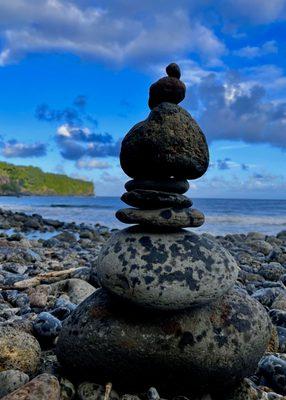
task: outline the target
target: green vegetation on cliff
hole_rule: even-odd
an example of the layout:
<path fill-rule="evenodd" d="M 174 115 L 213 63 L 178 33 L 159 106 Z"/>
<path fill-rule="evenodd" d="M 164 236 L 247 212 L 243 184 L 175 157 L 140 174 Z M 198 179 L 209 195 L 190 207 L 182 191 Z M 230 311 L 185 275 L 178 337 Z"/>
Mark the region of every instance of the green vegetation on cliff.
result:
<path fill-rule="evenodd" d="M 62 174 L 45 173 L 40 168 L 31 166 L 18 166 L 4 162 L 0 162 L 0 195 L 43 195 L 90 196 L 94 194 L 94 188 L 93 183 L 78 179 L 74 179 Z"/>

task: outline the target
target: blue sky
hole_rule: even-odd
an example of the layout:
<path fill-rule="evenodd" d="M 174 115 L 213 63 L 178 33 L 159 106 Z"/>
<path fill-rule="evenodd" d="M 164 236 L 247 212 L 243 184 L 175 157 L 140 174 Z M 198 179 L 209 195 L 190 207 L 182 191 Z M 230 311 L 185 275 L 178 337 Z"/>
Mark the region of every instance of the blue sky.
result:
<path fill-rule="evenodd" d="M 190 196 L 198 197 L 286 198 L 286 74 L 285 70 L 286 0 L 177 0 L 144 0 L 77 0 L 0 0 L 0 159 L 17 164 L 40 166 L 44 171 L 58 172 L 94 181 L 97 195 L 120 195 L 127 178 L 119 168 L 118 154 L 121 139 L 133 125 L 147 116 L 149 111 L 147 104 L 149 85 L 164 74 L 164 67 L 171 61 L 179 62 L 182 70 L 182 80 L 187 84 L 187 96 L 181 104 L 197 119 L 205 133 L 210 147 L 211 165 L 204 177 L 191 183 Z"/>

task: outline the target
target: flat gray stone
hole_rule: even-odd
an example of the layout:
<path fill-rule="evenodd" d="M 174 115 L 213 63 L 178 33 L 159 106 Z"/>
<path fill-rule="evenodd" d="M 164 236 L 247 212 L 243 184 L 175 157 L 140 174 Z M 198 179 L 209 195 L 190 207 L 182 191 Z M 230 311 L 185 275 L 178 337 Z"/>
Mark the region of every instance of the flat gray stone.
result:
<path fill-rule="evenodd" d="M 146 190 L 138 189 L 129 192 L 125 192 L 121 197 L 121 200 L 127 204 L 132 207 L 136 207 L 144 209 L 158 209 L 166 207 L 186 208 L 192 206 L 192 200 L 186 196 L 179 194 L 174 193 L 157 191 L 153 190 Z"/>
<path fill-rule="evenodd" d="M 164 179 L 156 179 L 158 180 L 150 179 L 133 179 L 126 182 L 125 187 L 126 190 L 129 191 L 140 189 L 147 190 L 156 190 L 160 191 L 177 193 L 182 194 L 188 191 L 189 187 L 189 182 L 185 179 L 166 178 Z"/>
<path fill-rule="evenodd" d="M 146 387 L 154 386 L 161 391 L 161 386 L 181 388 L 185 385 L 192 391 L 201 385 L 205 391 L 219 389 L 223 391 L 227 387 L 254 373 L 258 363 L 265 351 L 271 335 L 271 323 L 264 307 L 241 291 L 234 290 L 225 295 L 218 301 L 204 307 L 199 307 L 182 312 L 172 313 L 160 313 L 140 312 L 137 307 L 131 308 L 110 296 L 104 289 L 100 289 L 81 304 L 65 322 L 57 343 L 57 356 L 62 365 L 73 372 L 75 376 L 83 375 L 86 380 L 88 375 L 95 376 L 103 382 L 112 382 L 117 387 L 124 385 L 129 388 L 136 385 Z"/>
<path fill-rule="evenodd" d="M 226 249 L 211 239 L 183 230 L 171 233 L 163 233 L 147 232 L 137 227 L 132 227 L 113 234 L 101 251 L 98 258 L 97 273 L 101 285 L 113 293 L 136 304 L 154 309 L 176 310 L 211 301 L 221 296 L 232 287 L 237 278 L 238 268 L 234 259 Z"/>
<path fill-rule="evenodd" d="M 142 210 L 133 208 L 129 208 L 121 209 L 116 212 L 116 216 L 118 220 L 124 223 L 129 224 L 139 224 L 147 226 L 159 227 L 166 228 L 173 228 L 200 227 L 204 222 L 204 214 L 198 210 L 189 208 L 185 208 L 181 209 L 172 207 L 173 208 L 167 208 Z"/>

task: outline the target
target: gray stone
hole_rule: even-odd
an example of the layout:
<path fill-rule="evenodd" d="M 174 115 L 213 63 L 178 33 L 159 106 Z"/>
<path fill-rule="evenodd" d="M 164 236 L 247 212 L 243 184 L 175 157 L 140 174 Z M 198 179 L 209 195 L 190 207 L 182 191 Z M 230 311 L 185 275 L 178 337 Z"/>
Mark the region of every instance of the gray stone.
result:
<path fill-rule="evenodd" d="M 131 224 L 139 224 L 149 226 L 164 228 L 173 228 L 200 227 L 204 222 L 204 215 L 199 210 L 188 208 L 179 209 L 175 208 L 165 208 L 154 210 L 151 209 L 147 210 L 143 210 L 132 208 L 124 208 L 126 209 L 121 209 L 116 212 L 116 216 L 118 220 L 124 223 Z"/>
<path fill-rule="evenodd" d="M 168 103 L 162 103 L 151 112 L 147 119 L 135 125 L 127 134 L 123 140 L 121 150 L 120 157 L 121 167 L 127 175 L 133 178 L 149 178 L 153 179 L 174 177 L 178 178 L 195 179 L 200 177 L 206 172 L 209 162 L 209 154 L 205 136 L 196 122 L 186 110 L 174 104 Z"/>
<path fill-rule="evenodd" d="M 163 179 L 156 180 L 148 179 L 133 179 L 126 182 L 125 187 L 126 191 L 139 190 L 137 189 L 144 190 L 152 190 L 182 194 L 188 191 L 189 187 L 189 183 L 186 179 L 180 180 L 173 178 L 167 178 Z"/>
<path fill-rule="evenodd" d="M 286 360 L 279 358 L 274 355 L 268 355 L 263 357 L 259 364 L 258 372 L 265 378 L 270 387 L 271 387 L 279 393 L 285 395 L 286 395 Z"/>
<path fill-rule="evenodd" d="M 60 400 L 60 386 L 58 381 L 56 377 L 48 374 L 43 374 L 38 376 L 20 388 L 4 397 L 2 400 Z"/>
<path fill-rule="evenodd" d="M 0 355 L 0 371 L 11 369 L 16 369 L 24 372 L 28 374 L 34 374 L 40 360 L 40 355 L 41 351 L 39 343 L 32 335 L 11 326 L 2 326 L 0 328 L 0 346 L 1 350 Z"/>
<path fill-rule="evenodd" d="M 237 278 L 238 268 L 234 259 L 227 250 L 220 246 L 217 242 L 184 230 L 172 233 L 161 233 L 147 232 L 142 229 L 133 227 L 115 233 L 104 246 L 98 258 L 97 273 L 102 286 L 119 296 L 140 305 L 146 307 L 164 309 L 180 309 L 211 301 L 222 295 L 233 286 Z"/>
<path fill-rule="evenodd" d="M 20 387 L 26 384 L 29 380 L 29 376 L 26 374 L 20 371 L 16 370 L 8 370 L 0 372 L 0 396 L 1 398 L 6 395 L 14 391 Z"/>
<path fill-rule="evenodd" d="M 84 300 L 96 290 L 94 287 L 87 282 L 81 279 L 72 278 L 72 279 L 67 280 L 68 290 L 67 290 L 69 298 L 70 298 L 71 302 L 75 304 L 79 304 Z"/>
<path fill-rule="evenodd" d="M 59 360 L 64 367 L 73 371 L 77 376 L 82 375 L 100 376 L 104 381 L 132 385 L 143 384 L 145 388 L 151 383 L 160 389 L 161 384 L 171 387 L 185 384 L 190 388 L 202 385 L 206 391 L 209 387 L 224 390 L 225 386 L 231 385 L 254 373 L 258 362 L 265 351 L 271 335 L 271 323 L 263 307 L 257 302 L 240 291 L 231 291 L 216 302 L 206 306 L 175 313 L 154 313 L 139 311 L 137 307 L 122 306 L 118 300 L 112 297 L 104 289 L 100 289 L 83 302 L 65 322 L 58 341 L 56 351 Z"/>
<path fill-rule="evenodd" d="M 84 382 L 80 384 L 78 388 L 77 393 L 79 400 L 104 400 L 105 398 L 105 387 L 99 384 L 90 382 Z M 110 400 L 119 400 L 119 397 L 117 393 L 113 390 L 111 390 L 109 397 Z"/>
<path fill-rule="evenodd" d="M 160 208 L 169 207 L 184 208 L 192 206 L 192 200 L 185 196 L 179 194 L 167 192 L 163 192 L 151 190 L 141 190 L 139 189 L 124 193 L 121 198 L 122 201 L 131 206 L 146 209 L 156 209 Z"/>

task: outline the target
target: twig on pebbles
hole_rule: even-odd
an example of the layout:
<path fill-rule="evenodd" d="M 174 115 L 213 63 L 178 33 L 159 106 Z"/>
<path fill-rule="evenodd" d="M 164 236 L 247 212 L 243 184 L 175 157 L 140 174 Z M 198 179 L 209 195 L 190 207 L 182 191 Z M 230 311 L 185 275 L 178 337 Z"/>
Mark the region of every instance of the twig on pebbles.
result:
<path fill-rule="evenodd" d="M 106 384 L 105 391 L 104 400 L 109 400 L 110 395 L 112 388 L 112 383 L 110 382 Z"/>
<path fill-rule="evenodd" d="M 14 283 L 12 287 L 9 287 L 12 289 L 26 289 L 32 287 L 37 286 L 44 283 L 53 283 L 68 277 L 71 273 L 75 271 L 77 268 L 71 268 L 66 270 L 60 271 L 53 271 L 45 273 L 42 273 L 32 278 L 27 279 L 20 281 Z M 10 288 L 8 287 L 2 287 L 2 289 L 8 289 Z"/>

